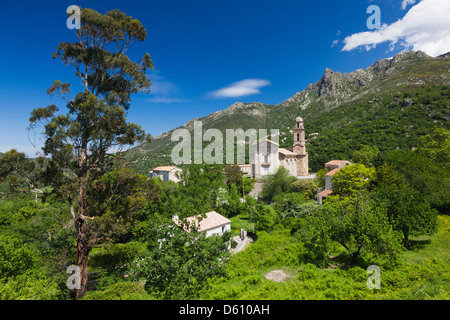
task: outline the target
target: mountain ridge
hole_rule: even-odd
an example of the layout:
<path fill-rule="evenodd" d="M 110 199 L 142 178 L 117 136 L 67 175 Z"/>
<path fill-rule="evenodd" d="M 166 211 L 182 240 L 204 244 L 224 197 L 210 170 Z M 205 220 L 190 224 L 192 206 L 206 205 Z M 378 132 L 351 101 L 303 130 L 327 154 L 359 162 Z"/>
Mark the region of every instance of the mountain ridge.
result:
<path fill-rule="evenodd" d="M 195 120 L 202 121 L 203 129 L 216 128 L 220 130 L 241 128 L 245 130 L 251 128 L 280 129 L 287 147 L 290 142 L 289 131 L 294 118 L 300 115 L 304 118 L 307 133 L 316 132 L 343 125 L 337 121 L 320 128 L 319 123 L 327 123 L 326 119 L 327 114 L 333 113 L 333 117 L 338 117 L 333 110 L 361 103 L 366 105 L 357 108 L 371 110 L 377 106 L 379 96 L 390 96 L 391 100 L 386 100 L 386 105 L 392 102 L 396 93 L 409 91 L 422 90 L 427 87 L 450 86 L 450 52 L 435 58 L 421 51 L 407 51 L 395 55 L 391 58 L 382 59 L 363 69 L 359 69 L 346 73 L 342 73 L 326 68 L 322 77 L 318 81 L 311 83 L 302 91 L 297 92 L 289 98 L 276 105 L 271 105 L 260 102 L 252 102 L 248 103 L 236 102 L 225 109 L 219 110 L 204 117 L 191 119 L 183 125 L 161 134 L 154 138 L 152 142 L 130 149 L 127 153 L 134 162 L 148 161 L 147 169 L 155 165 L 170 164 L 170 150 L 177 143 L 170 140 L 171 133 L 178 128 L 185 128 L 191 131 Z M 440 112 L 445 120 L 444 124 L 449 125 L 445 117 L 450 117 L 445 111 Z M 340 121 L 346 119 L 347 115 L 342 115 Z M 153 157 L 151 153 L 156 153 L 158 157 Z M 312 154 L 314 163 L 314 152 Z"/>

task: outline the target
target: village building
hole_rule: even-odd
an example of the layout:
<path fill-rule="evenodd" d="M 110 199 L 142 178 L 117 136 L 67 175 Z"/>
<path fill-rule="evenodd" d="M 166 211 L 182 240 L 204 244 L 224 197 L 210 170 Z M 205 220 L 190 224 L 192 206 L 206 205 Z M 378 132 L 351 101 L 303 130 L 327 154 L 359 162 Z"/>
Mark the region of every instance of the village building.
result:
<path fill-rule="evenodd" d="M 238 165 L 241 171 L 243 176 L 250 176 L 251 174 L 251 165 L 249 164 L 240 164 L 242 165 Z"/>
<path fill-rule="evenodd" d="M 178 182 L 181 180 L 178 173 L 182 173 L 182 169 L 175 166 L 160 166 L 155 168 L 149 172 L 149 178 L 158 177 L 162 180 L 165 181 L 171 181 Z"/>
<path fill-rule="evenodd" d="M 194 224 L 194 226 L 198 228 L 198 232 L 202 232 L 206 234 L 206 237 L 217 235 L 221 236 L 226 232 L 231 230 L 231 220 L 228 219 L 215 211 L 212 211 L 205 214 L 206 217 L 202 217 L 202 215 L 192 216 L 185 219 L 187 224 Z M 172 219 L 176 224 L 181 225 L 182 222 L 179 220 L 178 216 L 174 215 Z M 189 231 L 185 225 L 185 230 Z"/>
<path fill-rule="evenodd" d="M 336 172 L 340 171 L 340 169 L 348 165 L 354 164 L 349 161 L 345 160 L 333 160 L 326 163 L 325 167 L 328 171 L 325 175 L 325 188 L 323 188 L 318 190 L 317 201 L 318 204 L 322 204 L 324 199 L 332 193 L 332 185 L 331 181 L 333 176 Z"/>
<path fill-rule="evenodd" d="M 256 143 L 253 154 L 250 154 L 250 159 L 251 177 L 257 179 L 269 175 L 275 174 L 280 166 L 284 167 L 289 171 L 290 175 L 298 177 L 307 176 L 309 171 L 308 166 L 308 154 L 306 150 L 305 128 L 304 127 L 302 117 L 297 117 L 292 131 L 293 133 L 294 142 L 291 150 L 280 148 L 278 143 L 267 139 L 262 140 Z"/>

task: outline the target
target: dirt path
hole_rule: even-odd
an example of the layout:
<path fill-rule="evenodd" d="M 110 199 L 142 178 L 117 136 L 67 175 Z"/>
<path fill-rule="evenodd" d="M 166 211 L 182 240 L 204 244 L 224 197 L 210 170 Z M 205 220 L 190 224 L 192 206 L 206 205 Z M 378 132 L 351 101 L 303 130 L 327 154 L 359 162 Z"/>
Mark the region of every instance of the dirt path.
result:
<path fill-rule="evenodd" d="M 254 186 L 249 195 L 256 199 L 257 199 L 259 195 L 262 191 L 262 187 L 263 183 L 260 181 L 255 181 Z"/>
<path fill-rule="evenodd" d="M 265 273 L 265 278 L 276 282 L 282 282 L 286 280 L 288 278 L 292 276 L 290 275 L 283 270 L 279 269 L 277 270 L 273 270 L 266 274 Z"/>

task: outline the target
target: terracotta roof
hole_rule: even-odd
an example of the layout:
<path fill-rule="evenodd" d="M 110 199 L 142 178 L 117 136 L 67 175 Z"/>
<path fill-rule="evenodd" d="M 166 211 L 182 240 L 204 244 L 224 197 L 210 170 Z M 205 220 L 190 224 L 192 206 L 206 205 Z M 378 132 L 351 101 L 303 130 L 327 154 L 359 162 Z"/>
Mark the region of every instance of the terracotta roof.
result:
<path fill-rule="evenodd" d="M 336 172 L 340 171 L 341 168 L 336 168 L 332 170 L 325 174 L 325 176 L 331 176 L 335 174 Z"/>
<path fill-rule="evenodd" d="M 169 171 L 169 172 L 173 170 L 179 168 L 175 166 L 160 166 L 155 168 L 154 167 L 153 171 Z"/>
<path fill-rule="evenodd" d="M 296 155 L 296 154 L 284 148 L 280 148 L 279 147 L 278 152 L 285 155 L 289 155 L 293 156 Z"/>
<path fill-rule="evenodd" d="M 206 217 L 204 218 L 200 221 L 200 225 L 198 231 L 201 232 L 215 228 L 232 222 L 228 219 L 218 213 L 214 211 L 210 211 L 212 212 L 205 213 Z M 186 218 L 186 220 L 190 223 L 194 223 L 197 227 L 198 221 L 198 217 L 201 217 L 201 215 L 197 215 L 199 216 L 194 216 Z"/>
<path fill-rule="evenodd" d="M 346 163 L 351 163 L 347 160 L 332 160 L 324 164 L 327 165 L 338 165 Z"/>
<path fill-rule="evenodd" d="M 325 190 L 321 192 L 317 195 L 323 196 L 327 196 L 332 193 L 332 190 Z"/>

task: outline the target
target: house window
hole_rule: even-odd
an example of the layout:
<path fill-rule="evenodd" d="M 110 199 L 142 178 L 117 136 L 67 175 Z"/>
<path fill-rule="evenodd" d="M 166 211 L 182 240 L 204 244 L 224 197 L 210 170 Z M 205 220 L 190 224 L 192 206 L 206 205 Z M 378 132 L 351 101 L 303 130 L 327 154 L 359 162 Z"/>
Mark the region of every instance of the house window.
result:
<path fill-rule="evenodd" d="M 222 226 L 222 232 L 223 234 L 225 230 L 225 226 Z"/>

